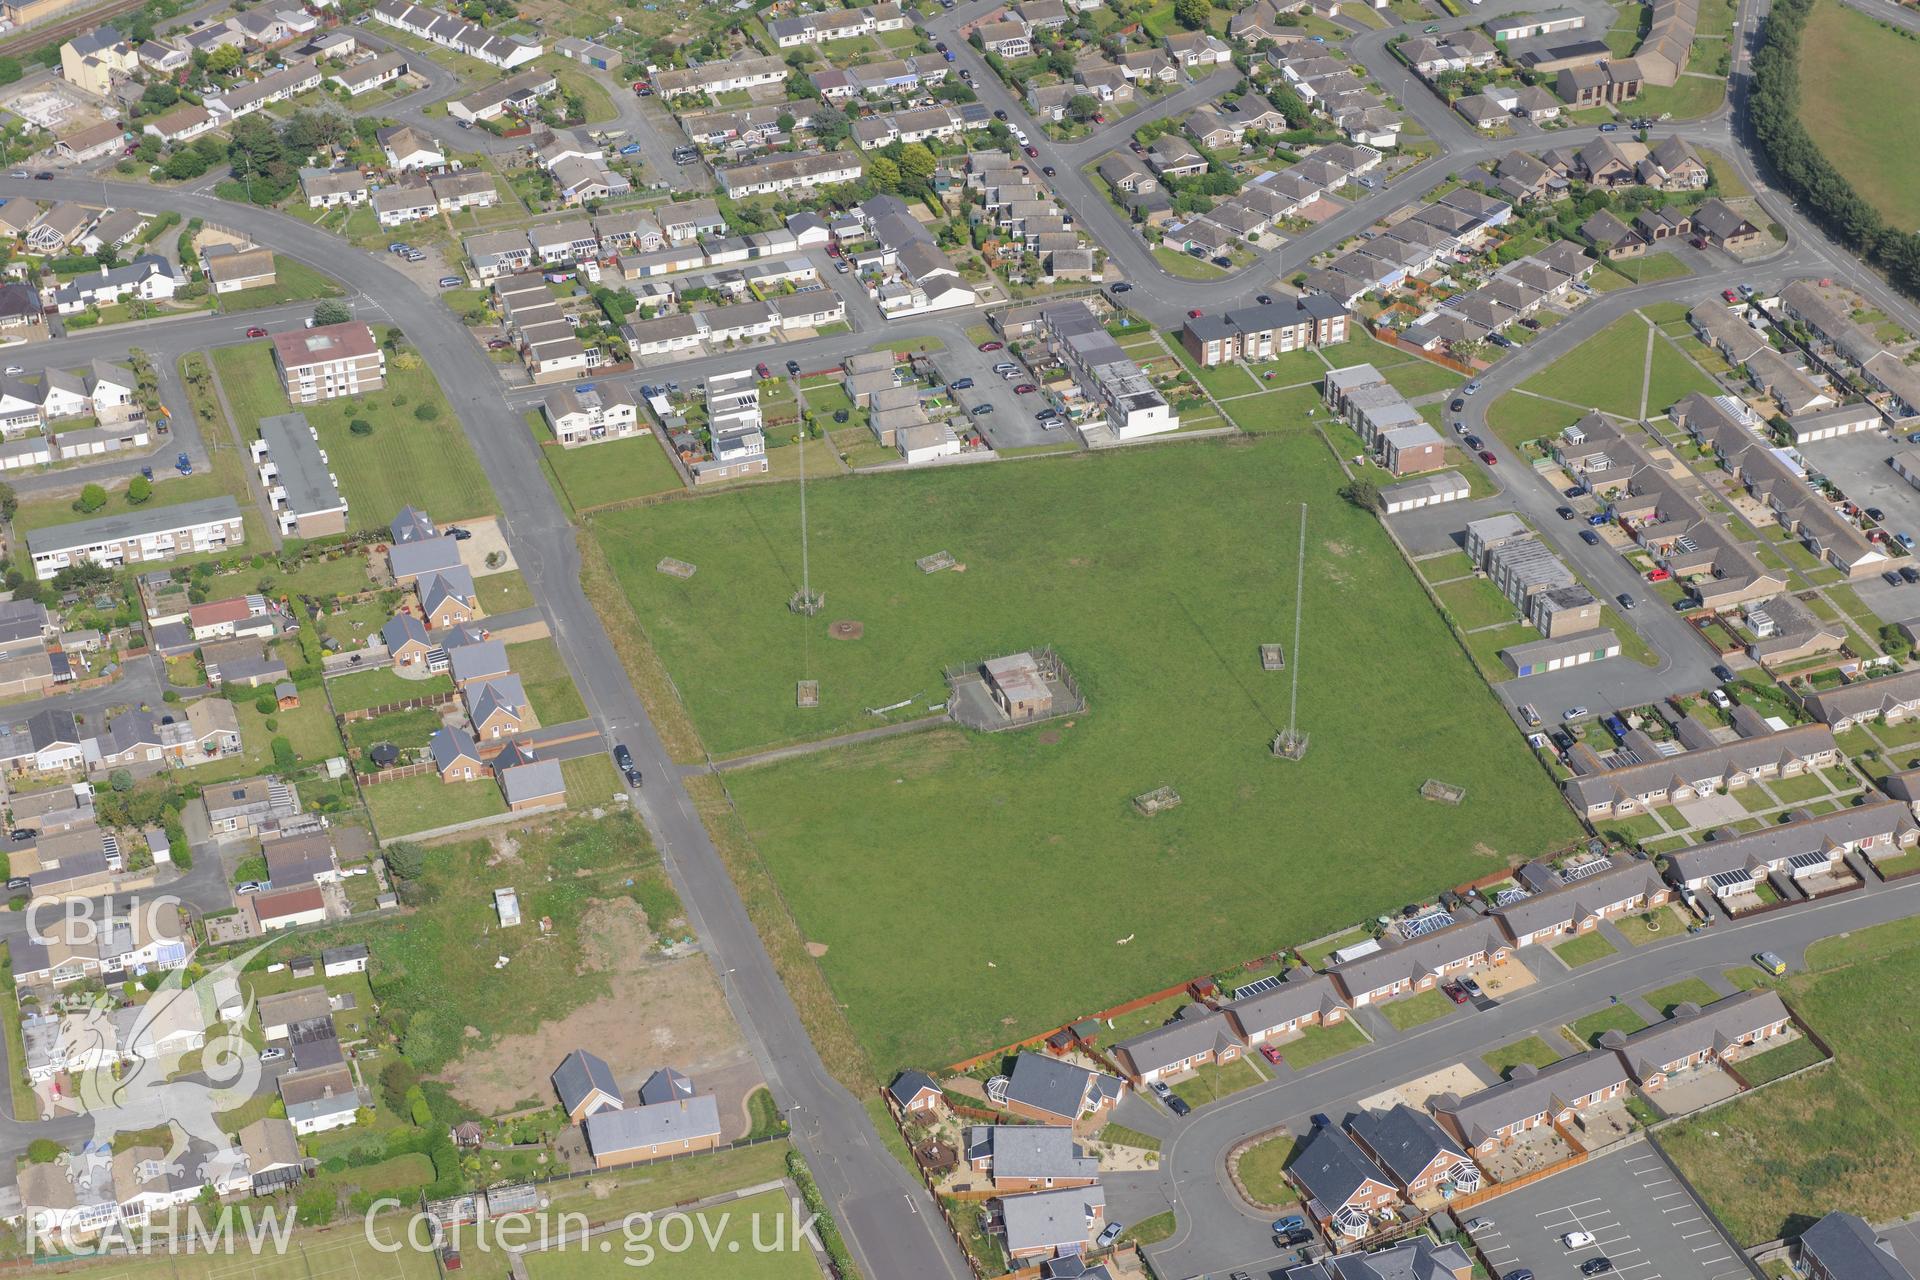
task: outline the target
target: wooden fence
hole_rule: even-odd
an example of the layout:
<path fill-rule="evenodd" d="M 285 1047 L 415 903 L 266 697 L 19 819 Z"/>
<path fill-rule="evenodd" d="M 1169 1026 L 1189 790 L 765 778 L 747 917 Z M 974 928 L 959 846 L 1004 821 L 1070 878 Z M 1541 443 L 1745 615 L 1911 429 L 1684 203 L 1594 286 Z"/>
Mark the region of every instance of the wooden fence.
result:
<path fill-rule="evenodd" d="M 443 706 L 459 699 L 458 691 L 450 690 L 441 693 L 339 713 L 343 724 L 370 719 L 403 711 Z"/>
<path fill-rule="evenodd" d="M 435 772 L 435 766 L 428 761 L 402 766 L 397 766 L 360 776 L 359 781 L 363 787 L 393 781 L 416 777 Z"/>

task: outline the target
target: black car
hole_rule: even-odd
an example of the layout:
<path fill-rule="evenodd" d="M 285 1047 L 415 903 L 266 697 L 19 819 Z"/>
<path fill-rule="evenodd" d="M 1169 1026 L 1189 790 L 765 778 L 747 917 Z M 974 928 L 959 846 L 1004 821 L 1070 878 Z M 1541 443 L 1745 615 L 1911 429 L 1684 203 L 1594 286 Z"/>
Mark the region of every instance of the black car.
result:
<path fill-rule="evenodd" d="M 473 536 L 470 530 L 455 526 L 450 526 L 443 531 L 457 541 L 464 541 L 469 539 Z"/>
<path fill-rule="evenodd" d="M 8 838 L 13 841 L 24 841 L 34 838 L 35 832 L 31 829 L 15 829 L 8 832 Z"/>
<path fill-rule="evenodd" d="M 1884 514 L 1881 509 L 1874 507 L 1869 507 L 1865 509 L 1865 514 L 1871 519 L 1877 523 L 1884 522 Z"/>
<path fill-rule="evenodd" d="M 1574 518 L 1576 514 L 1574 510 L 1569 507 L 1563 506 L 1557 508 L 1557 515 L 1563 520 L 1570 520 Z"/>
<path fill-rule="evenodd" d="M 1008 113 L 1003 109 L 998 109 L 993 112 L 995 119 L 1002 121 L 1008 120 Z"/>
<path fill-rule="evenodd" d="M 786 368 L 789 375 L 797 378 L 800 374 L 800 368 L 796 360 L 790 360 L 786 362 Z"/>
<path fill-rule="evenodd" d="M 1482 447 L 1482 442 L 1477 435 L 1471 434 L 1464 435 L 1464 443 L 1469 449 L 1478 450 Z"/>
<path fill-rule="evenodd" d="M 1453 412 L 1459 412 L 1463 410 L 1465 402 L 1464 398 L 1456 397 L 1449 403 L 1449 410 Z"/>
<path fill-rule="evenodd" d="M 1231 259 L 1223 255 L 1216 255 L 1210 260 L 1213 265 L 1223 268 L 1227 268 L 1232 265 Z"/>
<path fill-rule="evenodd" d="M 1909 584 L 1920 582 L 1920 571 L 1910 566 L 1902 566 L 1898 571 L 1903 580 Z"/>
<path fill-rule="evenodd" d="M 1296 1246 L 1311 1243 L 1313 1239 L 1312 1233 L 1304 1229 L 1295 1229 L 1286 1234 L 1285 1241 L 1287 1246 Z"/>
<path fill-rule="evenodd" d="M 623 744 L 615 746 L 613 754 L 614 759 L 629 785 L 638 788 L 641 784 L 642 776 L 635 766 L 629 748 Z"/>
<path fill-rule="evenodd" d="M 1056 176 L 1057 171 L 1055 167 L 1050 165 L 1042 166 L 1042 171 L 1045 176 L 1051 177 Z"/>
<path fill-rule="evenodd" d="M 1271 295 L 1263 294 L 1256 295 L 1256 303 L 1260 305 L 1272 305 L 1273 300 Z"/>
<path fill-rule="evenodd" d="M 54 174 L 49 171 L 43 171 L 33 174 L 34 180 L 46 181 L 50 181 L 54 178 Z"/>
<path fill-rule="evenodd" d="M 1122 293 L 1130 291 L 1133 287 L 1129 282 L 1121 281 L 1111 286 L 1112 293 Z"/>
<path fill-rule="evenodd" d="M 1730 683 L 1734 681 L 1735 676 L 1731 669 L 1723 665 L 1714 665 L 1711 672 L 1717 680 L 1723 683 Z"/>
<path fill-rule="evenodd" d="M 1550 740 L 1557 749 L 1563 752 L 1571 750 L 1575 742 L 1571 735 L 1562 730 L 1555 730 L 1550 735 Z"/>
<path fill-rule="evenodd" d="M 1564 497 L 1575 498 L 1581 496 L 1587 492 L 1584 486 L 1576 484 L 1567 488 L 1563 492 Z"/>
<path fill-rule="evenodd" d="M 1534 1280 L 1534 1274 L 1530 1269 L 1520 1268 L 1506 1274 L 1502 1280 Z"/>
<path fill-rule="evenodd" d="M 1598 535 L 1590 528 L 1580 530 L 1580 537 L 1582 541 L 1588 545 L 1599 545 L 1600 539 Z"/>
<path fill-rule="evenodd" d="M 1176 1116 L 1184 1116 L 1190 1114 L 1191 1106 L 1177 1094 L 1169 1094 L 1164 1101 Z"/>
<path fill-rule="evenodd" d="M 1898 573 L 1891 571 L 1887 571 L 1882 574 L 1883 579 L 1891 586 L 1897 586 L 1902 585 L 1902 578 Z"/>
<path fill-rule="evenodd" d="M 1591 1277 L 1608 1273 L 1613 1270 L 1613 1265 L 1610 1259 L 1605 1257 L 1597 1257 L 1588 1260 L 1582 1264 L 1580 1269 L 1583 1276 Z"/>

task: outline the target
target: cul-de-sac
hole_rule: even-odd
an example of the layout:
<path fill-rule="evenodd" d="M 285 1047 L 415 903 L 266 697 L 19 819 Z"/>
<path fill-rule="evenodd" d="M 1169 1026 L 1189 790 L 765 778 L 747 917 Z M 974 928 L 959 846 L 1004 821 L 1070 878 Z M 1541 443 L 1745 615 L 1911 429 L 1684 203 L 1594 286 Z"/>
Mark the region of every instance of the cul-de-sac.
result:
<path fill-rule="evenodd" d="M 1920 598 L 1920 6 L 1877 0 L 0 0 L 0 1269 L 126 1280 L 1916 1280 L 1920 1269 Z"/>

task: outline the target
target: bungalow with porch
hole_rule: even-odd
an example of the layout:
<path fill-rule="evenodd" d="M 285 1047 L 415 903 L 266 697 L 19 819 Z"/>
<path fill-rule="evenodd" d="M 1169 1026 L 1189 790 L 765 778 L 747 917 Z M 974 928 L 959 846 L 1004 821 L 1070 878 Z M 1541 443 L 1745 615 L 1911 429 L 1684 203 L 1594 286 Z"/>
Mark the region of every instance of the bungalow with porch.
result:
<path fill-rule="evenodd" d="M 1191 1003 L 1180 1010 L 1174 1020 L 1161 1027 L 1115 1044 L 1114 1057 L 1136 1087 L 1183 1073 L 1202 1066 L 1233 1061 L 1241 1056 L 1244 1047 L 1227 1012 Z"/>
<path fill-rule="evenodd" d="M 1381 940 L 1381 950 L 1336 965 L 1327 971 L 1350 1006 L 1357 1007 L 1432 988 L 1447 975 L 1462 972 L 1479 963 L 1502 964 L 1511 956 L 1511 945 L 1490 920 L 1471 919 L 1427 933 L 1409 941 L 1390 933 Z"/>
<path fill-rule="evenodd" d="M 1741 835 L 1721 832 L 1719 838 L 1670 853 L 1667 874 L 1671 881 L 1690 891 L 1710 891 L 1721 899 L 1752 892 L 1755 884 L 1780 871 L 1797 881 L 1840 871 L 1849 852 L 1884 857 L 1920 843 L 1920 828 L 1908 803 L 1886 798 L 1814 817 L 1797 810 L 1789 822 Z"/>
<path fill-rule="evenodd" d="M 1889 725 L 1898 724 L 1920 713 L 1920 669 L 1806 695 L 1802 702 L 1805 710 L 1836 733 L 1844 732 L 1858 723 L 1883 721 Z"/>
<path fill-rule="evenodd" d="M 1672 1075 L 1690 1068 L 1731 1061 L 1761 1044 L 1785 1033 L 1792 1018 L 1777 992 L 1756 988 L 1717 1000 L 1703 1007 L 1688 1001 L 1676 1006 L 1667 1020 L 1630 1034 L 1611 1031 L 1603 1034 L 1600 1045 L 1619 1054 L 1636 1083 L 1650 1092 L 1662 1089 Z"/>
<path fill-rule="evenodd" d="M 1590 932 L 1604 920 L 1615 919 L 1641 909 L 1664 904 L 1672 894 L 1650 863 L 1629 859 L 1604 859 L 1580 866 L 1581 877 L 1495 908 L 1489 914 L 1498 921 L 1516 947 L 1543 943 L 1566 935 Z"/>
<path fill-rule="evenodd" d="M 1575 776 L 1562 783 L 1563 792 L 1575 811 L 1591 821 L 1630 816 L 1660 805 L 1742 788 L 1753 782 L 1799 776 L 1836 765 L 1840 756 L 1831 730 L 1822 725 L 1804 725 L 1777 732 L 1767 732 L 1721 744 L 1704 727 L 1689 719 L 1677 726 L 1681 744 L 1691 749 L 1667 757 L 1641 730 L 1629 730 L 1624 756 L 1602 759 L 1581 743 L 1568 755 Z M 1608 766 L 1621 758 L 1638 762 Z"/>
<path fill-rule="evenodd" d="M 1102 1114 L 1117 1105 L 1127 1086 L 1120 1078 L 1039 1053 L 1018 1054 L 1005 1086 L 1004 1103 L 1010 1112 L 1036 1121 L 1073 1124 L 1082 1114 Z"/>
<path fill-rule="evenodd" d="M 1279 986 L 1232 1002 L 1223 1010 L 1243 1040 L 1250 1045 L 1257 1045 L 1306 1027 L 1337 1024 L 1345 1019 L 1348 1009 L 1332 979 L 1326 975 L 1295 968 Z"/>
<path fill-rule="evenodd" d="M 1608 1050 L 1594 1049 L 1540 1069 L 1525 1063 L 1513 1068 L 1509 1079 L 1462 1098 L 1449 1092 L 1438 1095 L 1430 1102 L 1438 1121 L 1477 1154 L 1487 1154 L 1539 1127 L 1572 1122 L 1578 1114 L 1600 1103 L 1623 1096 L 1630 1084 L 1620 1056 Z"/>

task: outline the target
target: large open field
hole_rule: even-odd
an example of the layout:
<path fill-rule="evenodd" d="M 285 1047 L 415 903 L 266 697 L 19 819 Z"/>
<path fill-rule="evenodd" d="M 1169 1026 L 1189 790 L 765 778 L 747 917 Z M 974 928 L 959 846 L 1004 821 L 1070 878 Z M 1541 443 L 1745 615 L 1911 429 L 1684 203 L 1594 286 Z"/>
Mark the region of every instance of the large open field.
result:
<path fill-rule="evenodd" d="M 1920 1103 L 1911 1066 L 1920 1050 L 1920 1030 L 1905 1013 L 1920 987 L 1920 924 L 1907 919 L 1816 944 L 1808 953 L 1810 971 L 1779 983 L 1786 1000 L 1833 1046 L 1835 1062 L 1663 1131 L 1660 1140 L 1743 1246 L 1795 1234 L 1832 1209 L 1845 1209 L 1878 1223 L 1920 1210 Z"/>
<path fill-rule="evenodd" d="M 1816 6 L 1804 30 L 1800 60 L 1801 120 L 1822 152 L 1895 229 L 1907 231 L 1920 227 L 1920 159 L 1907 149 L 1912 117 L 1888 110 L 1885 104 L 1907 100 L 1920 77 L 1920 43 L 1891 33 L 1882 24 L 1834 0 Z"/>
<path fill-rule="evenodd" d="M 846 748 L 727 775 L 745 823 L 876 1067 L 949 1061 L 1288 942 L 1311 938 L 1572 837 L 1575 825 L 1373 520 L 1334 497 L 1339 472 L 1317 438 L 1297 436 L 819 483 L 808 489 L 813 586 L 827 595 L 826 612 L 807 621 L 784 607 L 799 578 L 798 487 L 779 486 L 601 516 L 592 526 L 715 754 L 877 725 L 868 709 L 911 699 L 903 717 L 944 701 L 941 666 L 1051 644 L 1077 676 L 1092 709 L 1070 721 L 998 736 L 947 729 Z M 1304 762 L 1276 762 L 1267 746 L 1288 715 L 1285 677 L 1260 671 L 1257 644 L 1291 639 L 1299 502 L 1312 503 L 1303 648 L 1300 723 L 1313 737 Z M 1164 784 L 1178 788 L 1183 805 L 1149 820 L 1133 813 L 1130 797 Z M 1434 776 L 1467 786 L 1459 808 L 1422 801 L 1417 787 Z M 912 559 L 944 548 L 966 571 L 921 575 Z M 819 679 L 821 707 L 796 710 L 794 680 Z M 654 571 L 668 554 L 700 566 L 686 581 Z M 861 640 L 827 638 L 839 618 L 864 622 Z"/>
<path fill-rule="evenodd" d="M 678 1222 L 654 1239 L 636 1229 L 631 1246 L 624 1233 L 582 1240 L 569 1247 L 525 1254 L 526 1273 L 534 1280 L 564 1277 L 568 1280 L 638 1275 L 657 1276 L 664 1280 L 817 1280 L 823 1274 L 809 1247 L 792 1250 L 792 1208 L 786 1191 L 774 1191 L 687 1214 L 695 1228 L 686 1235 Z M 610 1242 L 613 1248 L 603 1253 L 602 1246 Z"/>
<path fill-rule="evenodd" d="M 408 502 L 422 507 L 443 522 L 495 513 L 499 506 L 452 410 L 428 365 L 405 370 L 390 356 L 385 390 L 297 408 L 318 431 L 356 526 L 383 523 Z M 261 417 L 296 411 L 275 375 L 270 343 L 259 341 L 217 349 L 213 354 L 214 369 L 233 411 L 243 441 L 256 438 Z M 360 418 L 374 426 L 372 435 L 353 435 L 349 424 Z M 432 417 L 424 421 L 415 414 L 430 405 Z"/>

